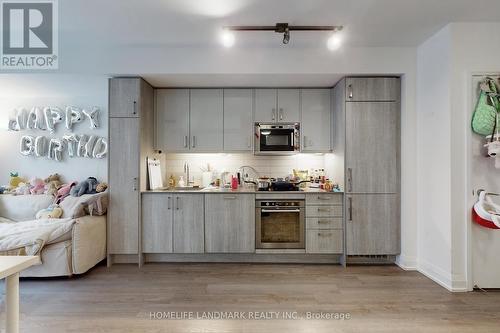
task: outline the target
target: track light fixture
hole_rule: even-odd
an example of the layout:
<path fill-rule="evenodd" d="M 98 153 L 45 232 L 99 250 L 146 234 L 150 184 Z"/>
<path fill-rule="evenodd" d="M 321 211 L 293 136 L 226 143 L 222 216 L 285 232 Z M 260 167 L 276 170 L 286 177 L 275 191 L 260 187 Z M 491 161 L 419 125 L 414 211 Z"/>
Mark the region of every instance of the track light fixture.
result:
<path fill-rule="evenodd" d="M 276 23 L 276 26 L 225 26 L 224 29 L 225 33 L 232 31 L 272 31 L 283 34 L 283 44 L 288 44 L 290 41 L 290 31 L 325 31 L 338 32 L 342 30 L 344 26 L 293 26 L 286 23 Z M 336 37 L 338 38 L 333 39 L 336 43 L 328 42 L 328 48 L 332 50 L 340 46 L 340 38 Z"/>

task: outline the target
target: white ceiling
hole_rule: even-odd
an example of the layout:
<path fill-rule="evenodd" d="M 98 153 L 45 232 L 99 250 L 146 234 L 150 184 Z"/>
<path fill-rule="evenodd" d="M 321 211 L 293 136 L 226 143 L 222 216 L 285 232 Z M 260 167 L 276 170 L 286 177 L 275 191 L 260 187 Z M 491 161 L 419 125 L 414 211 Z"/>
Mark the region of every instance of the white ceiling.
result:
<path fill-rule="evenodd" d="M 415 47 L 450 22 L 469 21 L 500 21 L 500 0 L 141 0 L 74 0 L 59 2 L 60 47 L 85 47 L 98 51 L 114 47 L 161 48 L 182 48 L 202 53 L 204 49 L 221 48 L 218 38 L 222 27 L 226 25 L 273 25 L 278 22 L 287 22 L 294 25 L 344 25 L 345 47 Z M 306 86 L 332 85 L 338 78 L 334 76 L 318 76 L 298 75 L 294 77 L 280 76 L 259 76 L 218 75 L 206 77 L 194 75 L 149 75 L 148 79 L 155 85 L 166 86 L 174 85 L 191 86 L 226 86 L 230 85 L 251 86 L 263 81 L 269 85 Z M 282 35 L 271 32 L 238 32 L 235 47 L 242 50 L 263 48 L 324 49 L 329 34 L 325 32 L 292 32 L 290 45 L 281 44 Z"/>

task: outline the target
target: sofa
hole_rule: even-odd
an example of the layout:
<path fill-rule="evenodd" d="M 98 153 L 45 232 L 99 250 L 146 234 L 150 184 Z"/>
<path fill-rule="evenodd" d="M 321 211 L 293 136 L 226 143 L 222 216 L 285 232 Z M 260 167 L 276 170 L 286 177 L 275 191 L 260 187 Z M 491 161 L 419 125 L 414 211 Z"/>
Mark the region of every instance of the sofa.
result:
<path fill-rule="evenodd" d="M 87 195 L 80 197 L 67 197 L 60 205 L 65 208 L 62 219 L 40 220 L 35 220 L 36 213 L 42 209 L 46 208 L 53 203 L 54 197 L 47 195 L 21 195 L 1 194 L 0 199 L 0 229 L 5 236 L 9 233 L 5 230 L 23 229 L 19 226 L 28 225 L 32 229 L 27 231 L 33 233 L 33 228 L 40 228 L 51 223 L 63 225 L 56 237 L 48 237 L 31 253 L 22 249 L 24 254 L 39 255 L 41 263 L 22 272 L 20 276 L 29 277 L 44 277 L 67 276 L 85 273 L 106 257 L 106 215 L 87 215 L 94 210 L 88 211 L 86 206 L 93 195 Z M 21 232 L 16 231 L 11 233 L 11 241 L 16 238 Z M 2 239 L 0 234 L 0 248 Z"/>

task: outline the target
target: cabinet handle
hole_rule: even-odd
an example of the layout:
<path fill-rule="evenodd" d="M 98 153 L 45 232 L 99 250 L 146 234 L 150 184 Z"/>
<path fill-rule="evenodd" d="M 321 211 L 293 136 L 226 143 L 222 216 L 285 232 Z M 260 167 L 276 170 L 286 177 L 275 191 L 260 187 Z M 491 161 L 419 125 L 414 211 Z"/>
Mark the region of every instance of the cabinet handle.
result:
<path fill-rule="evenodd" d="M 272 108 L 272 120 L 274 121 L 276 117 L 276 109 L 274 108 Z"/>
<path fill-rule="evenodd" d="M 236 198 L 236 196 L 224 196 L 223 198 L 226 200 L 235 200 Z"/>
<path fill-rule="evenodd" d="M 349 221 L 352 221 L 352 197 L 349 197 Z"/>
<path fill-rule="evenodd" d="M 186 134 L 184 137 L 184 148 L 188 148 L 188 137 Z"/>
<path fill-rule="evenodd" d="M 279 116 L 280 120 L 283 120 L 283 108 L 280 108 L 279 111 Z"/>
<path fill-rule="evenodd" d="M 316 235 L 321 236 L 329 236 L 330 234 L 331 233 L 326 233 L 318 232 L 318 234 Z"/>
<path fill-rule="evenodd" d="M 307 136 L 304 135 L 303 138 L 303 147 L 306 148 L 307 146 Z"/>
<path fill-rule="evenodd" d="M 352 192 L 353 191 L 352 186 L 352 168 L 349 168 L 347 169 L 348 173 L 348 180 L 347 178 L 348 184 L 348 192 Z"/>
<path fill-rule="evenodd" d="M 196 144 L 196 138 L 194 135 L 192 138 L 192 148 L 195 148 Z"/>
<path fill-rule="evenodd" d="M 132 114 L 135 115 L 137 114 L 137 101 L 133 101 L 133 110 Z"/>
<path fill-rule="evenodd" d="M 167 197 L 167 209 L 170 210 L 171 208 L 171 197 Z"/>
<path fill-rule="evenodd" d="M 326 196 L 318 196 L 317 199 L 320 200 L 331 200 L 331 199 L 330 197 L 325 195 Z"/>
<path fill-rule="evenodd" d="M 253 136 L 251 136 L 247 138 L 247 147 L 250 148 L 251 148 L 251 143 Z"/>
<path fill-rule="evenodd" d="M 137 191 L 137 177 L 134 177 L 133 180 L 133 191 Z"/>
<path fill-rule="evenodd" d="M 179 197 L 176 197 L 176 210 L 179 210 Z"/>
<path fill-rule="evenodd" d="M 330 208 L 317 208 L 317 211 L 320 212 L 329 212 L 331 211 Z"/>
<path fill-rule="evenodd" d="M 353 93 L 352 84 L 349 84 L 348 87 L 348 97 L 349 99 L 353 99 Z"/>
<path fill-rule="evenodd" d="M 330 223 L 330 221 L 322 220 L 318 220 L 317 223 L 320 224 L 326 224 Z"/>

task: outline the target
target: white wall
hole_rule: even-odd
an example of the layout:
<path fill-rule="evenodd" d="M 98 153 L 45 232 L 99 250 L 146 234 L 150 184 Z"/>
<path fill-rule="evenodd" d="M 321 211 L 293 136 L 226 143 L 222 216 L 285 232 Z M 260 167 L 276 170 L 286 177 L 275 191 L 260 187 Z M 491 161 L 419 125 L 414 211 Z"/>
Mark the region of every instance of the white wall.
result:
<path fill-rule="evenodd" d="M 83 107 L 97 106 L 101 109 L 100 128 L 94 130 L 90 129 L 88 119 L 74 125 L 73 132 L 77 134 L 95 135 L 107 138 L 108 91 L 107 84 L 107 77 L 103 75 L 67 75 L 45 74 L 2 74 L 0 78 L 0 122 L 5 125 L 11 111 L 15 108 L 24 107 L 29 110 L 32 106 L 58 106 L 62 108 L 68 105 Z M 43 158 L 27 157 L 19 154 L 19 143 L 21 135 L 41 135 L 60 138 L 68 132 L 65 128 L 64 123 L 59 123 L 54 134 L 45 131 L 35 130 L 14 132 L 0 129 L 0 154 L 2 158 L 0 165 L 0 184 L 6 184 L 9 180 L 9 173 L 14 170 L 27 179 L 34 177 L 42 178 L 54 173 L 59 173 L 67 181 L 82 180 L 92 175 L 102 181 L 107 180 L 107 159 L 69 158 L 65 153 L 62 163 Z"/>
<path fill-rule="evenodd" d="M 451 30 L 447 26 L 424 43 L 418 48 L 417 107 L 417 155 L 418 203 L 417 207 L 418 231 L 418 262 L 419 270 L 431 277 L 442 285 L 447 286 L 451 284 L 451 232 L 450 153 L 451 142 L 450 131 L 450 125 L 451 111 L 450 107 L 451 43 Z"/>

